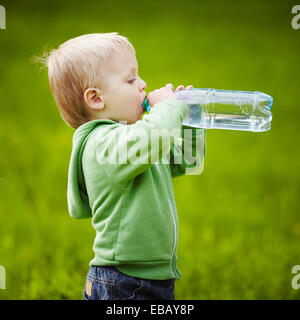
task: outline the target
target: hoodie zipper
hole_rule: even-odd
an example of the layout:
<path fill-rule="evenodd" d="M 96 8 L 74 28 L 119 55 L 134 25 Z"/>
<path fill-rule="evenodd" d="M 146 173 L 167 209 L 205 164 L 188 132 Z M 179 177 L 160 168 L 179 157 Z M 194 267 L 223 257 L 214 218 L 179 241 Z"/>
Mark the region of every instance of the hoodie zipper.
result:
<path fill-rule="evenodd" d="M 176 224 L 175 215 L 170 199 L 168 199 L 170 209 L 171 209 L 173 225 L 174 229 L 174 243 L 172 251 L 172 270 L 173 268 L 173 260 L 175 253 L 176 246 L 177 242 L 177 228 Z M 160 176 L 162 176 L 160 169 L 158 164 L 155 164 L 159 172 Z M 176 276 L 176 273 L 173 269 L 173 271 Z"/>
<path fill-rule="evenodd" d="M 177 232 L 176 223 L 175 216 L 171 203 L 169 198 L 169 204 L 172 214 L 173 223 L 174 227 L 174 244 L 172 252 L 172 259 L 174 256 L 176 247 L 177 239 Z"/>

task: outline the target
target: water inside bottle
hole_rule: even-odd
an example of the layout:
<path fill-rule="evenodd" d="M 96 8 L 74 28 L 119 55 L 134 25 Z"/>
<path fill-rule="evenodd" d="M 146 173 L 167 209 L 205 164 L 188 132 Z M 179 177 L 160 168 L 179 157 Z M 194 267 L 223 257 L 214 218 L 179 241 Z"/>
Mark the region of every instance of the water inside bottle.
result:
<path fill-rule="evenodd" d="M 213 102 L 206 104 L 187 104 L 189 108 L 189 112 L 183 122 L 184 125 L 208 129 L 212 128 L 219 129 L 224 129 L 248 131 L 260 132 L 269 130 L 271 126 L 272 115 L 270 111 L 270 107 L 267 101 L 256 102 L 256 105 L 254 109 L 252 104 L 223 103 Z"/>

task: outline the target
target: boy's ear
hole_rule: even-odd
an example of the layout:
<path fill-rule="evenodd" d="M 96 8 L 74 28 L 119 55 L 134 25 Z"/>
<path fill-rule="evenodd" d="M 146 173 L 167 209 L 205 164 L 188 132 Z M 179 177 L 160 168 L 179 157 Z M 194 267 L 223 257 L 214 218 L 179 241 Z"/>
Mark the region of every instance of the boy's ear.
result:
<path fill-rule="evenodd" d="M 85 90 L 84 95 L 84 100 L 88 107 L 95 110 L 100 110 L 104 109 L 104 103 L 101 95 L 101 91 L 97 88 L 89 88 Z"/>

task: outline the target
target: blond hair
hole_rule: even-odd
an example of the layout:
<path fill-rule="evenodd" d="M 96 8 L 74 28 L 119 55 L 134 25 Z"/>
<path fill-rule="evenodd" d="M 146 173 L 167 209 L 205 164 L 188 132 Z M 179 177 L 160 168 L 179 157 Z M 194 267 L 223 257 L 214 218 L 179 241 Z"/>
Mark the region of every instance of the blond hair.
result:
<path fill-rule="evenodd" d="M 130 50 L 135 54 L 134 48 L 127 38 L 114 32 L 112 33 L 99 33 L 83 35 L 69 40 L 64 43 L 52 51 L 42 59 L 48 68 L 48 76 L 51 90 L 62 117 L 67 124 L 73 128 L 77 128 L 84 123 L 88 121 L 87 116 L 84 99 L 84 93 L 87 88 L 91 87 L 95 87 L 101 73 L 101 67 L 109 58 L 113 52 L 117 52 L 122 48 L 126 48 Z"/>

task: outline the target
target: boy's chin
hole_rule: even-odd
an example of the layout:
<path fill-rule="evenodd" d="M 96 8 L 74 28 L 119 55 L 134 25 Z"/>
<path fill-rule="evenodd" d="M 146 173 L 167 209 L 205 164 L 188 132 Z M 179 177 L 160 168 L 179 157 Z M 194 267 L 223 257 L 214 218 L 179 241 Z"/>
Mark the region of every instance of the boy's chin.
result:
<path fill-rule="evenodd" d="M 134 120 L 126 119 L 128 120 L 119 120 L 118 122 L 121 124 L 126 125 L 130 125 L 135 123 L 139 120 L 132 121 Z"/>
<path fill-rule="evenodd" d="M 126 124 L 128 125 L 135 124 L 137 121 L 142 120 L 143 116 L 143 114 L 139 114 L 141 115 L 136 115 L 135 119 L 134 117 L 133 117 L 122 120 L 119 120 L 118 122 L 126 125 Z"/>
<path fill-rule="evenodd" d="M 130 121 L 128 118 L 127 123 L 128 125 L 135 124 L 137 121 L 142 120 L 142 116 L 140 116 L 135 119 L 134 120 L 130 119 Z"/>

